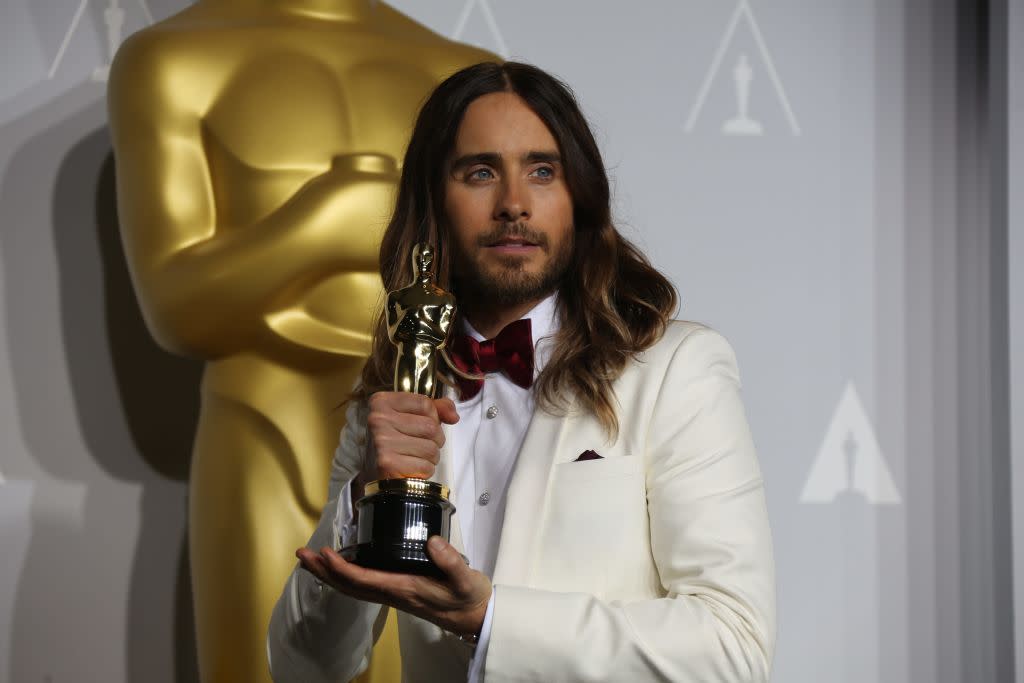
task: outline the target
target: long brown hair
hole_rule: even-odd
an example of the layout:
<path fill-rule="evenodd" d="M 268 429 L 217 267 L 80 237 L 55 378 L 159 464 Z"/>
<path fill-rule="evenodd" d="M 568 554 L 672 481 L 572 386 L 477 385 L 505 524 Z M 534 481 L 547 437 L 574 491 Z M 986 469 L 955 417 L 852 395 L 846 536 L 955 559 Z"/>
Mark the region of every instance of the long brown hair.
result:
<path fill-rule="evenodd" d="M 458 129 L 468 105 L 483 95 L 499 92 L 514 92 L 540 117 L 556 139 L 574 209 L 574 249 L 569 267 L 559 289 L 559 326 L 552 355 L 536 381 L 537 404 L 550 412 L 561 412 L 578 407 L 595 415 L 612 438 L 619 431 L 613 386 L 629 359 L 658 341 L 677 306 L 676 288 L 614 227 L 611 216 L 609 183 L 597 144 L 571 90 L 562 82 L 534 66 L 514 62 L 498 63 L 485 62 L 463 69 L 442 82 L 421 108 L 404 160 L 394 214 L 384 234 L 380 252 L 380 273 L 387 292 L 409 284 L 412 250 L 417 241 L 434 243 L 437 284 L 459 296 L 453 284 L 451 245 L 444 216 L 444 188 Z M 376 324 L 371 355 L 364 367 L 357 397 L 392 387 L 396 352 L 387 335 L 386 312 L 382 311 Z"/>

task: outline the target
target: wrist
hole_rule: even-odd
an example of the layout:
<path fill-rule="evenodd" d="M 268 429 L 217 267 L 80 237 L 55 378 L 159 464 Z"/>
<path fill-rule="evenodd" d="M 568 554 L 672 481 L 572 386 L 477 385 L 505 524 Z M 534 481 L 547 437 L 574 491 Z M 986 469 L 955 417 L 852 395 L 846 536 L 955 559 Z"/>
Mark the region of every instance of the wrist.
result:
<path fill-rule="evenodd" d="M 493 589 L 488 585 L 488 592 L 486 597 L 463 611 L 461 618 L 446 625 L 442 625 L 443 628 L 463 642 L 474 644 L 479 640 L 485 621 L 491 594 Z"/>
<path fill-rule="evenodd" d="M 461 634 L 456 637 L 461 641 L 470 645 L 475 646 L 479 643 L 479 634 Z"/>
<path fill-rule="evenodd" d="M 483 625 L 483 617 L 478 622 L 475 616 L 468 620 L 468 624 L 463 628 L 453 631 L 453 634 L 461 641 L 470 645 L 475 646 L 479 641 Z"/>
<path fill-rule="evenodd" d="M 486 619 L 486 615 L 493 591 L 493 587 L 488 585 L 487 595 L 480 601 L 470 613 L 471 615 L 468 621 L 468 628 L 466 632 L 459 636 L 463 641 L 476 643 L 478 641 Z"/>

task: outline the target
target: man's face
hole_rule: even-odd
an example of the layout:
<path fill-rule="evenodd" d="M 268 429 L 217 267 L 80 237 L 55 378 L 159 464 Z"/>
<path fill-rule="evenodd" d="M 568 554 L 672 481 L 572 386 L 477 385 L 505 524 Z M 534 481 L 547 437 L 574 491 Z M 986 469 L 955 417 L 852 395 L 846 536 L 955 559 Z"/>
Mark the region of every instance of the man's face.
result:
<path fill-rule="evenodd" d="M 451 169 L 446 180 L 445 212 L 455 245 L 454 274 L 463 295 L 468 294 L 506 306 L 537 301 L 556 289 L 568 266 L 573 248 L 573 208 L 556 140 L 541 119 L 514 93 L 494 93 L 480 97 L 469 105 L 457 134 Z"/>

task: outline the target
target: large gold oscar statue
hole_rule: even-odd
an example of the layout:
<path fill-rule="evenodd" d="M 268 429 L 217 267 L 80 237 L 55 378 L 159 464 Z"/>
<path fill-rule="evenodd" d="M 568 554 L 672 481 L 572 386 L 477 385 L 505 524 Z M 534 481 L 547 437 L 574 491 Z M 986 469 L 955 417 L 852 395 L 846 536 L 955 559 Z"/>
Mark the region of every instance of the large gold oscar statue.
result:
<path fill-rule="evenodd" d="M 264 640 L 271 610 L 294 563 L 293 550 L 307 540 L 325 502 L 330 462 L 344 415 L 335 409 L 351 389 L 369 349 L 371 321 L 382 296 L 376 261 L 380 234 L 391 210 L 400 161 L 419 104 L 444 76 L 494 55 L 446 40 L 385 5 L 371 0 L 199 0 L 190 8 L 131 37 L 120 49 L 110 74 L 109 103 L 116 162 L 120 219 L 127 258 L 146 320 L 156 339 L 168 349 L 208 360 L 202 384 L 202 410 L 191 463 L 189 526 L 191 565 L 201 679 L 207 683 L 251 683 L 268 680 Z M 397 648 L 373 659 L 372 678 L 397 680 Z"/>

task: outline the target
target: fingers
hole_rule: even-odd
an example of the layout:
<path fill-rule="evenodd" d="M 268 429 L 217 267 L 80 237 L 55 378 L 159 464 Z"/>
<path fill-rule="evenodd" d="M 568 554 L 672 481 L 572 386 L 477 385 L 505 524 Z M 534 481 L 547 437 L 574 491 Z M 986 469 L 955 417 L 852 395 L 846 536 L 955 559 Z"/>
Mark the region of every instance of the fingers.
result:
<path fill-rule="evenodd" d="M 296 550 L 296 555 L 300 562 L 301 566 L 321 580 L 327 580 L 327 570 L 324 562 L 320 555 L 307 548 L 303 547 Z"/>
<path fill-rule="evenodd" d="M 434 401 L 436 411 L 441 422 L 445 424 L 454 424 L 458 422 L 460 418 L 458 414 L 454 403 L 451 399 L 445 398 L 441 398 Z"/>
<path fill-rule="evenodd" d="M 378 478 L 411 477 L 430 478 L 433 474 L 445 439 L 441 424 L 442 420 L 450 425 L 459 419 L 454 404 L 450 399 L 431 399 L 425 396 L 401 392 L 378 392 L 369 398 L 370 412 L 366 421 L 377 453 L 376 466 Z"/>
<path fill-rule="evenodd" d="M 374 438 L 374 444 L 377 450 L 378 456 L 388 453 L 392 453 L 425 459 L 435 465 L 439 458 L 439 444 L 432 439 L 416 437 L 405 434 L 398 429 L 388 426 L 382 426 L 376 429 L 371 428 Z"/>
<path fill-rule="evenodd" d="M 439 536 L 433 536 L 428 540 L 427 551 L 430 557 L 439 568 L 444 572 L 453 588 L 457 593 L 464 594 L 469 593 L 472 589 L 468 575 L 471 571 L 460 553 L 450 544 L 445 541 Z"/>
<path fill-rule="evenodd" d="M 433 536 L 428 540 L 427 551 L 431 558 L 445 573 L 447 578 L 446 583 L 457 607 L 446 613 L 443 627 L 456 633 L 479 634 L 486 612 L 492 591 L 492 587 L 488 578 L 480 572 L 470 568 L 455 548 L 438 536 Z"/>
<path fill-rule="evenodd" d="M 437 411 L 433 400 L 428 397 L 418 394 L 406 392 L 378 392 L 371 395 L 369 401 L 371 412 L 377 407 L 386 407 L 396 412 L 407 414 L 419 415 L 436 419 Z"/>
<path fill-rule="evenodd" d="M 430 441 L 438 448 L 444 445 L 445 437 L 440 427 L 440 419 L 410 414 L 399 414 L 400 418 L 394 421 L 392 425 L 398 432 L 404 435 Z"/>
<path fill-rule="evenodd" d="M 382 459 L 379 455 L 377 465 L 377 476 L 381 479 L 407 478 L 430 479 L 434 474 L 437 458 L 436 453 L 431 459 L 400 454 L 387 454 Z"/>
<path fill-rule="evenodd" d="M 435 535 L 428 543 L 428 552 L 436 564 L 446 572 L 447 578 L 443 580 L 368 569 L 346 561 L 335 551 L 327 547 L 322 548 L 318 554 L 301 547 L 296 553 L 305 568 L 339 592 L 359 600 L 387 605 L 431 621 L 445 629 L 457 633 L 479 633 L 492 589 L 490 582 L 483 574 L 469 568 L 454 547 Z"/>
<path fill-rule="evenodd" d="M 320 577 L 340 592 L 364 601 L 373 602 L 407 610 L 421 608 L 423 603 L 419 599 L 414 585 L 417 578 L 409 575 L 368 569 L 348 562 L 332 549 L 324 546 L 319 553 L 319 565 L 323 568 L 324 576 Z"/>
<path fill-rule="evenodd" d="M 351 587 L 364 593 L 379 590 L 379 578 L 376 582 L 367 578 L 366 573 L 377 573 L 347 562 L 336 552 L 324 546 L 321 550 L 319 557 L 325 568 L 338 577 L 342 578 Z"/>

